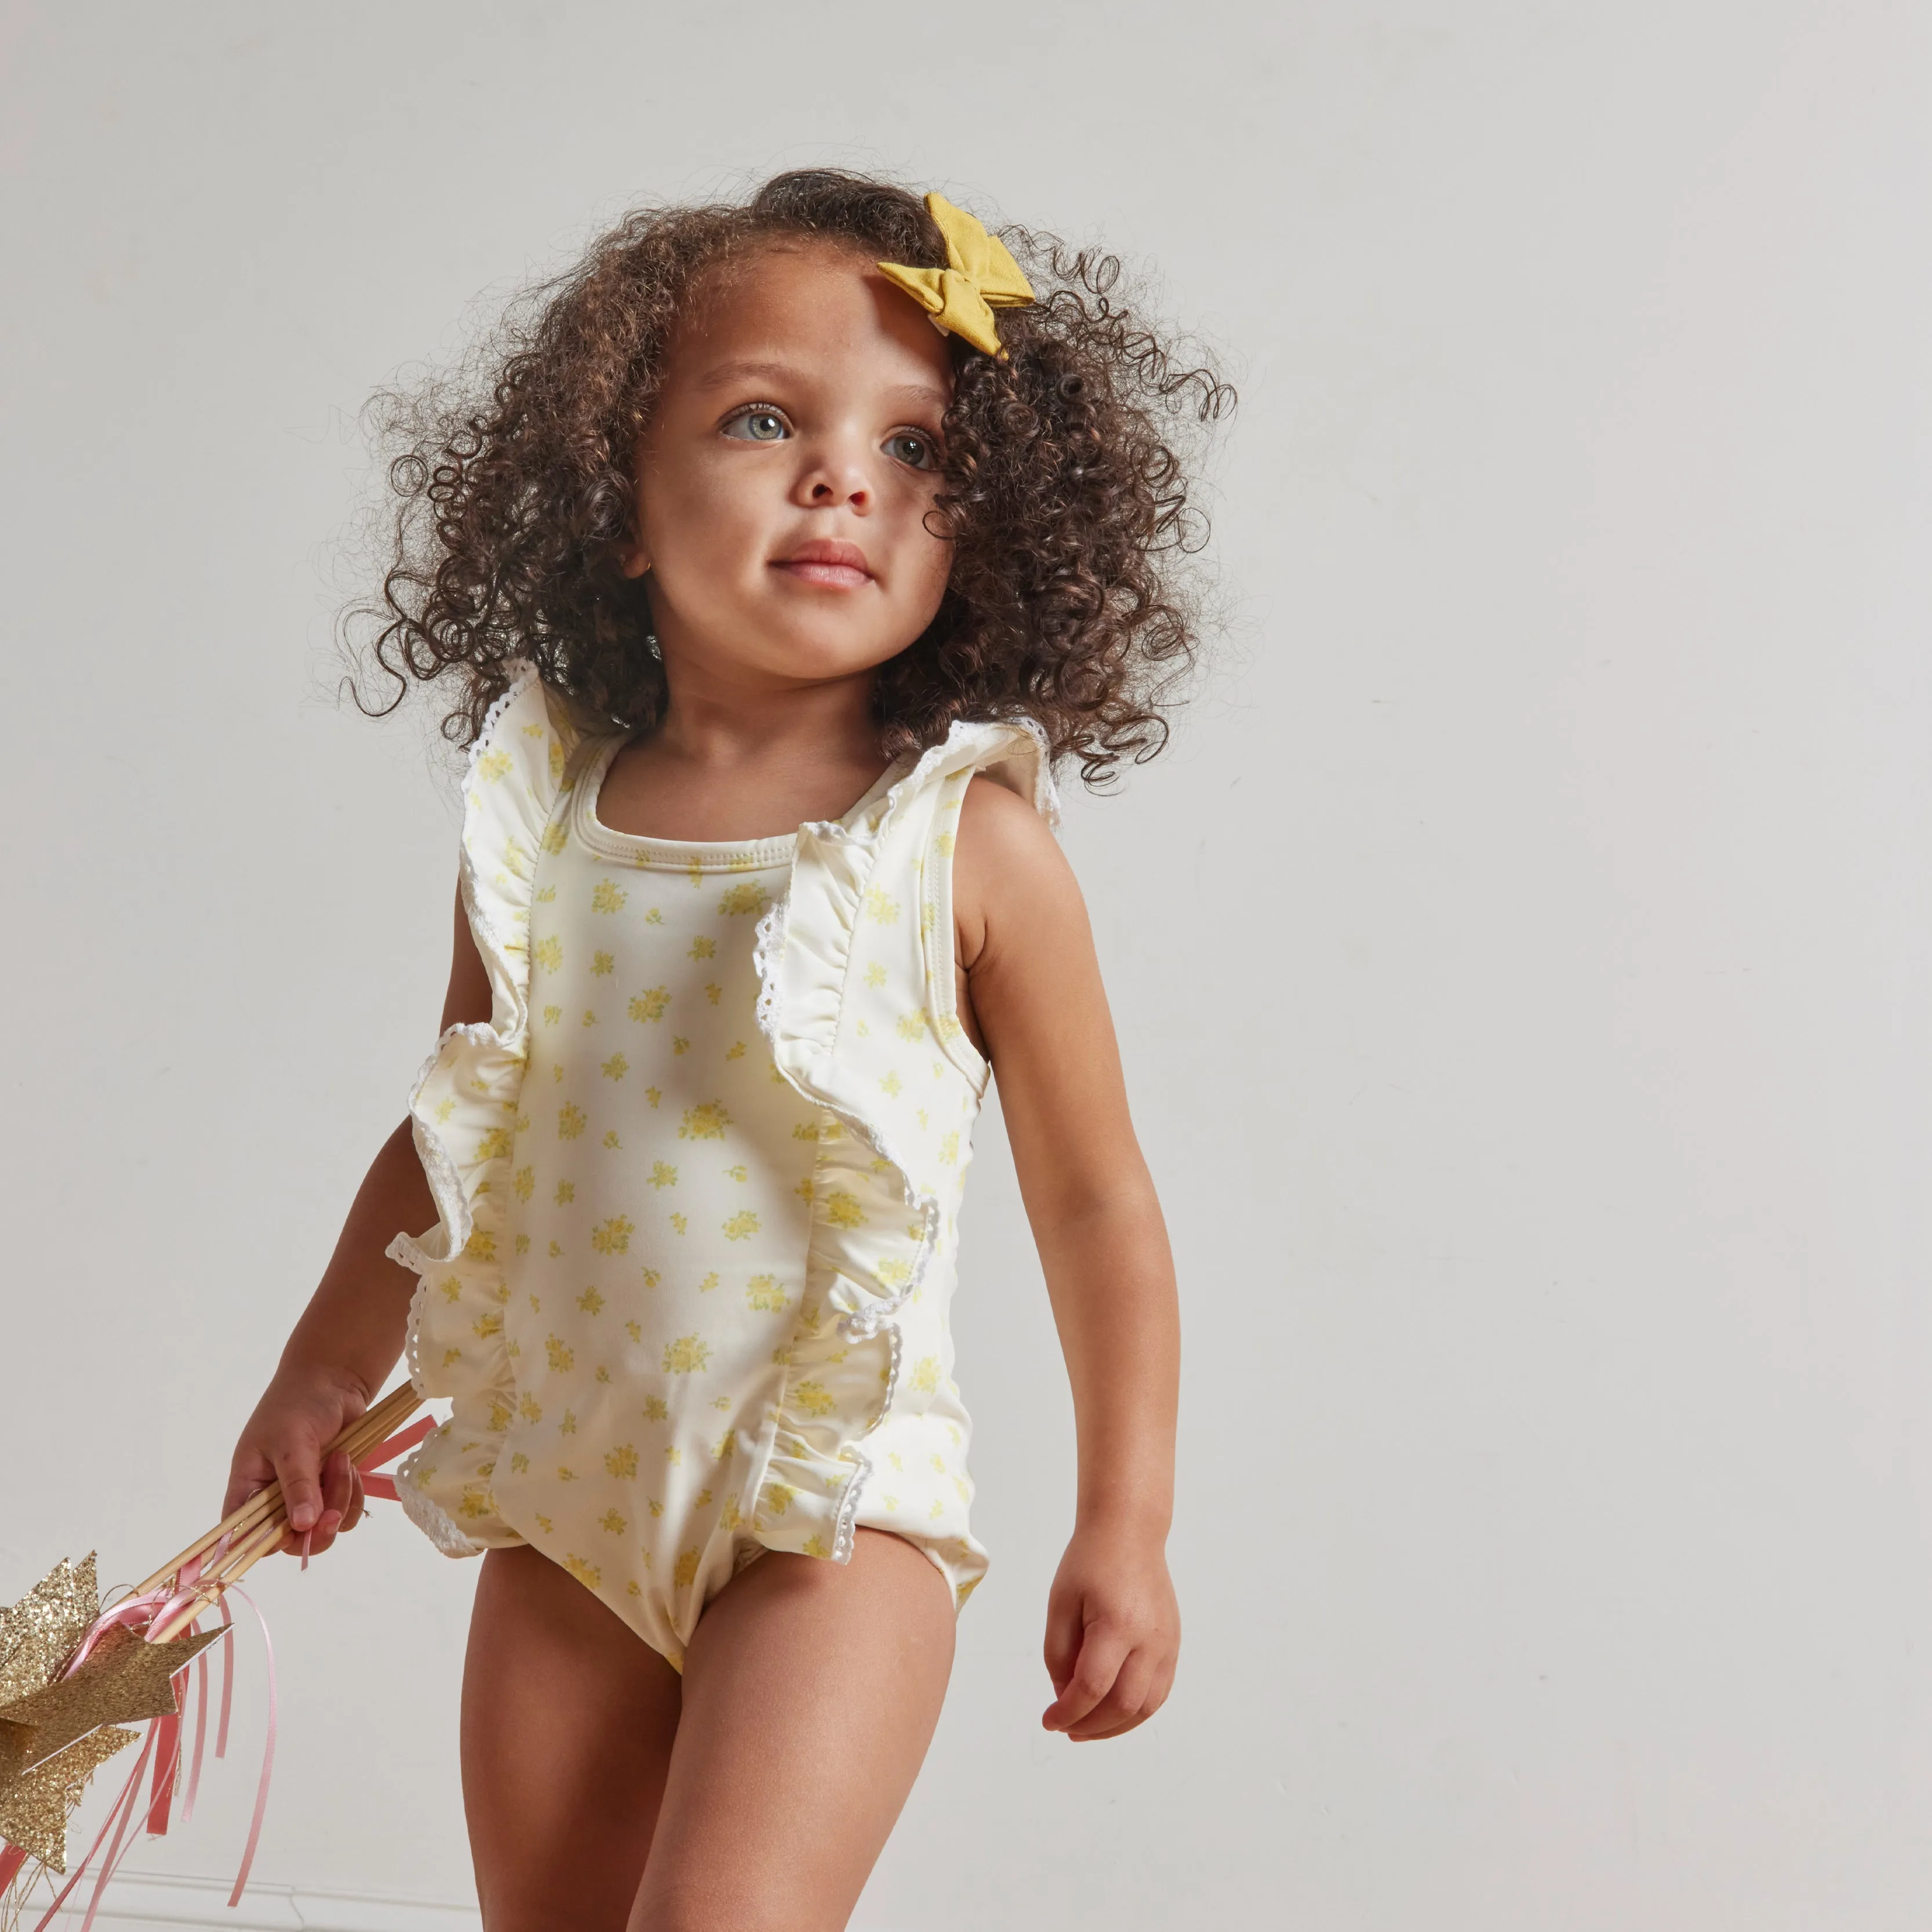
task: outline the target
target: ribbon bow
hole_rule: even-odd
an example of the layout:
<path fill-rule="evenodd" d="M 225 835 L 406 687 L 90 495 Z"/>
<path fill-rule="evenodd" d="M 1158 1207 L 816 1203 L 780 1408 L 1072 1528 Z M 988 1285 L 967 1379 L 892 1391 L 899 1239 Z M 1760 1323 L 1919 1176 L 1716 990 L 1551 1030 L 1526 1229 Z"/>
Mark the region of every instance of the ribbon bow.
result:
<path fill-rule="evenodd" d="M 946 242 L 949 266 L 943 270 L 880 262 L 878 266 L 887 278 L 927 310 L 936 328 L 961 338 L 984 354 L 1003 356 L 994 309 L 1030 304 L 1034 293 L 1009 250 L 975 218 L 934 191 L 925 196 L 926 205 Z"/>

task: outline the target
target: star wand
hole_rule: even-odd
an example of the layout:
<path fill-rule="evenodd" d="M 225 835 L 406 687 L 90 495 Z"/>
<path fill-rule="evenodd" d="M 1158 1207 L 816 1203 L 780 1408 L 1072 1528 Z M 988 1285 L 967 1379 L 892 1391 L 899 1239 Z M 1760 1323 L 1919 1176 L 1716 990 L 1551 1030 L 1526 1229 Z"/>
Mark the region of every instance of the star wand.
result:
<path fill-rule="evenodd" d="M 43 1932 L 112 1830 L 113 1843 L 98 1876 L 82 1930 L 89 1926 L 139 1806 L 143 1774 L 152 1763 L 152 1787 L 144 1822 L 149 1836 L 164 1834 L 183 1752 L 182 1708 L 191 1665 L 200 1664 L 198 1714 L 182 1815 L 190 1816 L 198 1782 L 208 1714 L 206 1648 L 232 1631 L 225 1593 L 281 1542 L 289 1526 L 280 1483 L 270 1483 L 124 1597 L 102 1609 L 92 1553 L 76 1564 L 63 1558 L 14 1605 L 0 1610 L 0 1932 L 12 1932 L 34 1886 L 44 1874 L 67 1874 L 67 1828 L 95 1768 L 141 1736 L 128 1722 L 148 1720 L 146 1744 L 93 1847 L 34 1929 Z M 436 1426 L 431 1418 L 392 1434 L 422 1401 L 406 1382 L 341 1431 L 325 1453 L 346 1452 L 368 1496 L 395 1498 L 394 1480 L 372 1472 L 418 1442 Z M 274 1745 L 273 1652 L 269 1652 L 269 1726 L 253 1823 L 230 1904 L 240 1899 L 260 1835 Z M 232 1644 L 226 1652 L 216 1756 L 224 1756 L 232 1688 Z M 220 1626 L 202 1631 L 200 1620 L 218 1611 Z"/>

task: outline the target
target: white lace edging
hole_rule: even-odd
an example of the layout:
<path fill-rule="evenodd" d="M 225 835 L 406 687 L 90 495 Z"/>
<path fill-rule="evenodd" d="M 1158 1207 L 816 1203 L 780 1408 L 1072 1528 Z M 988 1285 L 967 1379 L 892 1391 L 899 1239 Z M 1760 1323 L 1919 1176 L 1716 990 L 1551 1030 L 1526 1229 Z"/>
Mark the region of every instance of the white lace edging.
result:
<path fill-rule="evenodd" d="M 776 1044 L 780 1022 L 780 995 L 777 974 L 785 950 L 789 904 L 789 892 L 777 898 L 760 920 L 755 930 L 752 959 L 760 984 L 755 1010 L 756 1023 L 767 1040 Z"/>
<path fill-rule="evenodd" d="M 774 904 L 760 920 L 755 936 L 754 962 L 761 983 L 756 1010 L 757 1022 L 786 1080 L 804 1097 L 830 1112 L 890 1166 L 898 1178 L 902 1197 L 920 1216 L 921 1233 L 908 1277 L 895 1294 L 877 1297 L 839 1318 L 839 1330 L 848 1340 L 862 1341 L 880 1336 L 886 1345 L 887 1363 L 881 1399 L 858 1439 L 874 1432 L 890 1413 L 899 1382 L 903 1350 L 897 1312 L 919 1291 L 938 1244 L 944 1214 L 937 1196 L 918 1189 L 886 1133 L 878 1124 L 802 1085 L 777 1060 L 782 1006 L 778 976 L 784 956 L 789 894 Z M 856 1514 L 873 1465 L 854 1439 L 841 1445 L 838 1457 L 856 1466 L 842 1494 L 834 1523 L 831 1561 L 848 1562 L 855 1540 Z"/>
<path fill-rule="evenodd" d="M 404 1461 L 397 1472 L 395 1484 L 398 1498 L 407 1517 L 444 1556 L 460 1558 L 480 1555 L 486 1546 L 469 1538 L 443 1509 L 419 1488 L 412 1479 L 418 1459 L 442 1432 L 439 1430 Z"/>
<path fill-rule="evenodd" d="M 831 1560 L 841 1564 L 848 1562 L 853 1552 L 856 1533 L 856 1515 L 863 1490 L 872 1472 L 872 1462 L 856 1446 L 848 1444 L 842 1451 L 842 1456 L 856 1466 L 842 1494 L 835 1522 Z"/>
<path fill-rule="evenodd" d="M 478 766 L 494 748 L 508 714 L 542 681 L 536 666 L 526 659 L 509 664 L 510 681 L 487 711 L 469 752 L 462 780 L 464 824 L 459 846 L 459 877 L 464 914 L 490 971 L 494 1008 L 489 1021 L 457 1024 L 444 1030 L 420 1070 L 409 1098 L 412 1141 L 437 1210 L 437 1226 L 419 1238 L 409 1230 L 397 1233 L 384 1252 L 418 1277 L 409 1301 L 404 1358 L 412 1384 L 420 1394 L 449 1394 L 424 1360 L 424 1328 L 433 1316 L 428 1290 L 431 1272 L 463 1257 L 476 1223 L 476 1201 L 447 1140 L 427 1116 L 423 1096 L 440 1072 L 469 1050 L 484 1054 L 520 1088 L 527 1063 L 529 956 L 524 936 L 505 928 L 490 910 L 496 899 L 511 907 L 530 890 L 536 852 L 522 853 L 515 829 L 484 802 Z M 445 1556 L 476 1556 L 485 1546 L 472 1540 L 414 1479 L 419 1474 L 434 1474 L 430 1453 L 446 1434 L 446 1424 L 405 1461 L 398 1472 L 398 1494 L 407 1516 Z M 567 743 L 545 704 L 544 718 L 553 741 Z M 510 1004 L 503 1010 L 496 997 L 500 983 L 510 988 Z M 540 780 L 533 782 L 532 800 L 541 807 Z"/>

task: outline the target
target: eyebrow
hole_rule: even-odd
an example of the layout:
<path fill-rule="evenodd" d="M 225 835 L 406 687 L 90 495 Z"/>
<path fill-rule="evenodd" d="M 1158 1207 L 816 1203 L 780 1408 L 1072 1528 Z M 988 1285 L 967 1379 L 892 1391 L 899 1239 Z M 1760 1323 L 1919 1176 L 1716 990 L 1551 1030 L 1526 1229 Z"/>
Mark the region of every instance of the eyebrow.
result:
<path fill-rule="evenodd" d="M 696 387 L 707 391 L 728 389 L 748 382 L 763 380 L 782 383 L 801 380 L 802 373 L 795 365 L 772 361 L 742 359 L 720 364 L 699 377 Z M 935 385 L 917 382 L 896 385 L 883 393 L 888 400 L 930 404 L 943 411 L 950 405 L 950 395 Z"/>

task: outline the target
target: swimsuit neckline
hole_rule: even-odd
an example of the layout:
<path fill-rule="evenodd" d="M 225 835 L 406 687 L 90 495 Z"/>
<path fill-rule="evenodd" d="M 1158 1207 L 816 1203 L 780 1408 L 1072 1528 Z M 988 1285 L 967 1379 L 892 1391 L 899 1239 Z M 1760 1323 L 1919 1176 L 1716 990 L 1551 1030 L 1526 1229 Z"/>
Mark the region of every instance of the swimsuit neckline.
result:
<path fill-rule="evenodd" d="M 602 855 L 620 859 L 638 869 L 703 872 L 763 870 L 790 865 L 796 848 L 797 832 L 740 841 L 681 840 L 618 831 L 597 816 L 596 802 L 610 764 L 630 739 L 614 734 L 587 764 L 573 790 L 569 818 L 571 832 L 586 848 Z M 893 760 L 837 822 L 848 829 L 882 798 L 903 771 L 903 760 Z"/>

